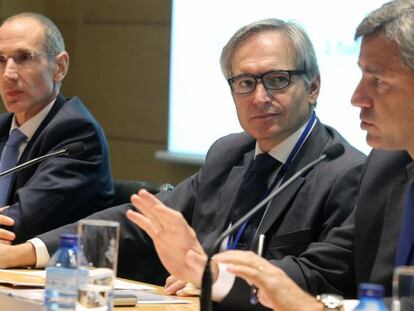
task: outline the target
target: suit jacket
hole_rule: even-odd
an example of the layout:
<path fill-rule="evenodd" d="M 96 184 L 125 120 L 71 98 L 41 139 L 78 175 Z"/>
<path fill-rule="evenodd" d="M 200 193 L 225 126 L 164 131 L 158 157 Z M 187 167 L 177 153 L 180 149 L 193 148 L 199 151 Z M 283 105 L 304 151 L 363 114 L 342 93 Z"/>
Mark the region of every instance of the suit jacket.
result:
<path fill-rule="evenodd" d="M 389 151 L 373 150 L 368 158 L 361 181 L 360 190 L 358 197 L 357 207 L 341 227 L 332 230 L 325 241 L 318 243 L 311 244 L 307 251 L 297 258 L 273 262 L 283 269 L 298 283 L 304 288 L 314 294 L 326 292 L 337 292 L 351 298 L 356 296 L 357 283 L 366 282 L 378 283 L 385 286 L 385 295 L 390 296 L 392 292 L 392 275 L 393 271 L 402 215 L 404 209 L 406 193 L 412 179 L 412 160 L 406 151 Z"/>
<path fill-rule="evenodd" d="M 19 160 L 18 164 L 60 149 L 73 142 L 83 142 L 85 150 L 80 154 L 69 157 L 60 157 L 52 158 L 15 173 L 12 182 L 12 188 L 8 201 L 10 207 L 2 213 L 16 220 L 12 229 L 16 235 L 15 243 L 20 243 L 41 233 L 77 220 L 97 211 L 107 207 L 112 203 L 114 192 L 109 163 L 108 146 L 102 129 L 78 98 L 66 99 L 59 95 L 51 110 L 42 122 L 28 143 Z M 0 152 L 2 151 L 9 134 L 13 114 L 5 113 L 0 116 Z"/>
<path fill-rule="evenodd" d="M 265 233 L 267 240 L 266 257 L 281 259 L 287 256 L 298 256 L 305 251 L 311 242 L 323 240 L 332 228 L 341 224 L 351 211 L 355 202 L 359 177 L 365 159 L 364 155 L 352 147 L 334 130 L 318 122 L 302 147 L 286 177 L 290 176 L 296 171 L 321 155 L 330 146 L 339 142 L 345 145 L 345 154 L 330 162 L 322 163 L 311 170 L 274 199 L 264 216 L 264 220 L 258 229 L 258 233 Z M 197 233 L 199 239 L 206 249 L 210 248 L 218 236 L 228 225 L 230 208 L 251 160 L 254 156 L 255 140 L 244 132 L 223 137 L 214 143 L 207 154 L 205 164 L 197 173 L 183 181 L 172 190 L 158 194 L 158 198 L 167 205 L 180 211 Z M 121 234 L 119 264 L 119 275 L 149 282 L 164 282 L 166 274 L 161 273 L 162 269 L 151 242 L 145 234 L 126 219 L 125 212 L 131 205 L 122 205 L 91 216 L 90 218 L 116 219 L 121 222 Z M 238 296 L 236 287 L 225 300 L 222 305 L 231 309 L 239 309 L 244 305 L 250 309 L 249 296 L 244 297 Z M 50 233 L 40 237 L 52 252 L 57 246 L 56 233 Z"/>

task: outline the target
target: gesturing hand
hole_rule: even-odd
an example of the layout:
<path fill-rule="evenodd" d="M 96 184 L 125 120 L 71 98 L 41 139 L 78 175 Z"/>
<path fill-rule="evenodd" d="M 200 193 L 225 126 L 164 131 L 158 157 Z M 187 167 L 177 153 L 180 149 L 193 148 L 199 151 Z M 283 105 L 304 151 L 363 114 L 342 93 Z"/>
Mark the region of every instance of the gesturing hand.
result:
<path fill-rule="evenodd" d="M 130 210 L 127 211 L 127 217 L 141 228 L 151 237 L 159 257 L 165 268 L 173 275 L 179 279 L 187 282 L 191 282 L 196 285 L 200 284 L 202 275 L 203 267 L 202 265 L 194 267 L 187 264 L 185 259 L 188 251 L 191 250 L 202 256 L 206 257 L 193 229 L 188 224 L 181 213 L 170 208 L 165 205 L 154 196 L 145 190 L 140 190 L 138 194 L 131 197 L 131 202 L 141 213 Z"/>

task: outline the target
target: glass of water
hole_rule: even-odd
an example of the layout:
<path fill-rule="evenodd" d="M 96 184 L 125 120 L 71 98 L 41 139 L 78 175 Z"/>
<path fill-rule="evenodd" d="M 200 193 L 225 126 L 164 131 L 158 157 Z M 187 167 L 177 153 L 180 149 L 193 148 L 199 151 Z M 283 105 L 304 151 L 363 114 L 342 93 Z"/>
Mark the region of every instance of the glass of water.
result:
<path fill-rule="evenodd" d="M 84 219 L 79 222 L 78 233 L 80 238 L 79 243 L 78 278 L 78 289 L 77 310 L 100 311 L 110 311 L 113 307 L 113 287 L 116 276 L 116 272 L 118 255 L 118 249 L 120 229 L 118 222 L 102 220 Z"/>
<path fill-rule="evenodd" d="M 393 288 L 392 307 L 392 311 L 410 311 L 414 310 L 414 266 L 401 266 L 394 269 L 393 280 Z"/>

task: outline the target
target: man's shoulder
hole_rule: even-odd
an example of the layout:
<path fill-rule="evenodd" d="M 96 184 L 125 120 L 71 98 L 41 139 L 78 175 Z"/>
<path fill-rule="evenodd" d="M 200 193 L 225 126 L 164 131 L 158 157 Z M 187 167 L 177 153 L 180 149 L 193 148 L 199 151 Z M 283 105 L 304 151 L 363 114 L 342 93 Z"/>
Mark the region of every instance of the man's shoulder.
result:
<path fill-rule="evenodd" d="M 348 162 L 346 161 L 355 162 L 365 162 L 366 156 L 366 155 L 349 143 L 337 130 L 332 127 L 322 124 L 322 125 L 324 129 L 327 133 L 329 137 L 328 145 L 327 147 L 338 143 L 343 145 L 345 150 L 344 155 L 338 158 L 341 162 Z"/>
<path fill-rule="evenodd" d="M 207 153 L 206 160 L 214 160 L 218 157 L 218 161 L 229 160 L 234 158 L 238 158 L 246 153 L 254 150 L 256 141 L 253 137 L 244 132 L 226 135 L 220 138 L 213 143 L 209 149 Z"/>
<path fill-rule="evenodd" d="M 365 171 L 365 175 L 370 176 L 378 176 L 383 175 L 386 179 L 390 178 L 395 175 L 405 174 L 407 168 L 413 161 L 408 152 L 401 150 L 385 150 L 373 149 L 368 157 L 366 166 Z M 377 179 L 377 177 L 374 178 Z"/>
<path fill-rule="evenodd" d="M 90 127 L 100 128 L 99 124 L 90 112 L 78 97 L 74 96 L 74 97 L 65 98 L 60 95 L 57 100 L 54 107 L 53 107 L 46 119 L 47 127 L 52 127 L 56 126 L 61 127 L 62 125 L 71 127 L 86 126 L 89 124 Z"/>

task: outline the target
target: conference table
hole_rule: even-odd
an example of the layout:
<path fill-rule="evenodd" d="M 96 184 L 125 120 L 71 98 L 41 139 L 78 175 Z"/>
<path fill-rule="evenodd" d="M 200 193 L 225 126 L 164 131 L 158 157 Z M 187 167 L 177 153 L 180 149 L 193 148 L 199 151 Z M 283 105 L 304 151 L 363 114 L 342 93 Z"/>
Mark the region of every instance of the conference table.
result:
<path fill-rule="evenodd" d="M 198 297 L 180 297 L 180 300 L 186 300 L 190 303 L 172 304 L 167 303 L 159 304 L 139 304 L 139 303 L 135 306 L 128 307 L 124 306 L 120 307 L 115 307 L 114 310 L 119 311 L 199 311 L 199 301 Z M 42 304 L 31 301 L 25 299 L 21 299 L 8 295 L 3 291 L 15 288 L 15 287 L 8 285 L 0 284 L 0 310 L 23 311 L 43 311 L 44 307 Z M 162 294 L 162 287 L 150 285 L 155 288 L 155 293 Z M 128 281 L 137 284 L 145 284 L 138 282 L 128 280 Z M 9 270 L 12 271 L 16 271 L 20 272 L 25 270 Z"/>

